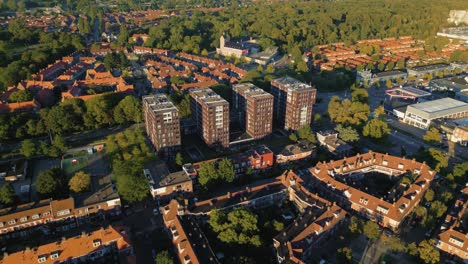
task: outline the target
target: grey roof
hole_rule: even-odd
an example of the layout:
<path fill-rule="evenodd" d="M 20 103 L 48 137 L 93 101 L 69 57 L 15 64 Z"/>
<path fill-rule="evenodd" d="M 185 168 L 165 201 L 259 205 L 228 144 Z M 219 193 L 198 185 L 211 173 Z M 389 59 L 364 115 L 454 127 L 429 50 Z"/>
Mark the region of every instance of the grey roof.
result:
<path fill-rule="evenodd" d="M 427 65 L 421 66 L 417 66 L 413 67 L 410 69 L 408 70 L 417 71 L 422 71 L 420 72 L 436 70 L 440 69 L 444 69 L 450 67 L 450 65 L 445 63 L 438 63 L 436 64 Z"/>
<path fill-rule="evenodd" d="M 153 189 L 157 189 L 161 187 L 168 186 L 188 181 L 191 181 L 190 177 L 183 171 L 173 172 L 175 173 L 170 173 L 166 165 L 162 162 L 155 162 L 157 163 L 150 164 L 145 167 L 145 174 L 149 171 L 149 175 L 145 175 L 148 180 Z"/>
<path fill-rule="evenodd" d="M 407 109 L 407 112 L 413 113 L 421 117 L 432 120 L 433 119 L 444 117 L 449 115 L 467 111 L 468 113 L 468 105 L 467 103 L 450 98 L 446 98 L 440 99 L 417 104 L 409 105 Z"/>
<path fill-rule="evenodd" d="M 219 95 L 216 93 L 211 89 L 207 88 L 200 89 L 196 88 L 198 89 L 192 89 L 190 92 L 192 96 L 193 97 L 208 105 L 209 104 L 217 103 L 228 104 L 228 102 Z"/>
<path fill-rule="evenodd" d="M 272 83 L 274 82 L 277 83 L 282 86 L 287 87 L 288 91 L 290 89 L 296 91 L 300 91 L 298 92 L 304 91 L 315 90 L 315 88 L 308 84 L 302 82 L 296 79 L 289 76 L 286 76 L 276 79 L 273 80 Z"/>
<path fill-rule="evenodd" d="M 147 104 L 151 110 L 155 112 L 159 111 L 163 111 L 172 110 L 178 111 L 178 110 L 173 103 L 169 100 L 165 94 L 158 94 L 154 95 L 148 95 L 143 97 L 142 99 L 144 104 Z"/>

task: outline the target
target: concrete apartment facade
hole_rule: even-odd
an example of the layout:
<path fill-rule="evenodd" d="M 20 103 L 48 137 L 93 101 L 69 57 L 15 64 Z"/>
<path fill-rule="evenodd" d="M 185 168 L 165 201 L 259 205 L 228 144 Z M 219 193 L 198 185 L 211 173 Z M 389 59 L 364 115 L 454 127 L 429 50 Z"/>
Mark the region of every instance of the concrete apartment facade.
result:
<path fill-rule="evenodd" d="M 312 117 L 312 109 L 316 99 L 317 90 L 310 85 L 301 82 L 289 76 L 287 76 L 273 80 L 271 83 L 271 92 L 274 97 L 274 115 L 278 126 L 287 130 L 298 130 L 303 127 L 310 125 Z"/>
<path fill-rule="evenodd" d="M 260 139 L 272 133 L 273 119 L 273 111 L 274 97 L 270 94 L 250 83 L 241 83 L 233 86 L 233 106 L 235 111 L 239 116 L 240 124 L 244 126 L 247 133 L 255 139 Z"/>
<path fill-rule="evenodd" d="M 209 88 L 206 89 L 192 89 L 190 92 L 191 99 L 190 103 L 192 118 L 196 124 L 197 132 L 209 147 L 218 147 L 229 148 L 229 103 Z"/>
<path fill-rule="evenodd" d="M 146 130 L 151 142 L 160 155 L 165 158 L 172 158 L 180 148 L 181 144 L 179 111 L 169 99 L 163 94 L 159 94 L 155 95 L 143 96 L 143 107 Z"/>

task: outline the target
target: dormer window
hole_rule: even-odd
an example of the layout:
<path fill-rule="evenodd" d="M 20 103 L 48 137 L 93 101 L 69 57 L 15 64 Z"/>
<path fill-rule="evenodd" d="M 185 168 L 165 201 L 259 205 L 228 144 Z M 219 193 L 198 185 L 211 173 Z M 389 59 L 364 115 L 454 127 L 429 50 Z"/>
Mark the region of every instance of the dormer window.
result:
<path fill-rule="evenodd" d="M 388 165 L 388 161 L 387 160 L 383 160 L 382 165 L 387 166 Z"/>
<path fill-rule="evenodd" d="M 418 174 L 416 175 L 420 174 L 420 170 L 418 169 L 414 169 L 414 174 Z"/>
<path fill-rule="evenodd" d="M 464 242 L 463 241 L 463 240 L 453 236 L 450 236 L 449 241 L 451 243 L 460 247 L 463 247 Z"/>
<path fill-rule="evenodd" d="M 20 218 L 20 222 L 26 222 L 27 220 L 27 216 L 24 216 Z"/>
<path fill-rule="evenodd" d="M 9 225 L 12 225 L 16 223 L 16 220 L 14 219 L 10 220 L 8 222 Z"/>
<path fill-rule="evenodd" d="M 368 203 L 368 199 L 361 197 L 359 201 L 361 203 L 365 205 L 369 204 Z"/>
<path fill-rule="evenodd" d="M 47 259 L 45 255 L 41 255 L 39 256 L 38 257 L 38 263 L 42 263 L 46 262 Z"/>
<path fill-rule="evenodd" d="M 101 244 L 101 240 L 100 239 L 96 239 L 94 240 L 93 241 L 93 247 L 99 247 Z"/>
<path fill-rule="evenodd" d="M 53 260 L 57 259 L 59 256 L 59 252 L 58 251 L 54 251 L 53 253 L 52 251 L 50 258 Z"/>
<path fill-rule="evenodd" d="M 398 164 L 398 169 L 403 169 L 404 167 L 405 166 L 401 163 Z"/>
<path fill-rule="evenodd" d="M 33 214 L 33 215 L 30 217 L 34 220 L 39 218 L 39 214 Z"/>

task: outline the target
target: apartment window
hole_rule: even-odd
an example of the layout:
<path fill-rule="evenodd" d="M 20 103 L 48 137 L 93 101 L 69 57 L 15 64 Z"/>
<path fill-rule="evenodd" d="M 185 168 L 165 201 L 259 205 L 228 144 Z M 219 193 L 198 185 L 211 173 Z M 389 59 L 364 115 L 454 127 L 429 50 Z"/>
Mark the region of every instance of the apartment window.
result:
<path fill-rule="evenodd" d="M 66 210 L 62 210 L 57 212 L 57 216 L 62 216 L 66 215 L 70 213 L 70 210 L 68 209 L 64 209 Z"/>
<path fill-rule="evenodd" d="M 31 218 L 34 219 L 38 219 L 39 218 L 39 214 L 33 214 Z"/>

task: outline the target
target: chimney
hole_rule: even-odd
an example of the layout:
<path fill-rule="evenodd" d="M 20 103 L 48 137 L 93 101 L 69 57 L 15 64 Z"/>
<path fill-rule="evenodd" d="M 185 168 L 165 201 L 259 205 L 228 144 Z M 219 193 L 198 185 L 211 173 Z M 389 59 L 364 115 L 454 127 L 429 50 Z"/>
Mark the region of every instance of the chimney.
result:
<path fill-rule="evenodd" d="M 227 192 L 227 196 L 230 200 L 231 196 L 231 192 Z"/>

